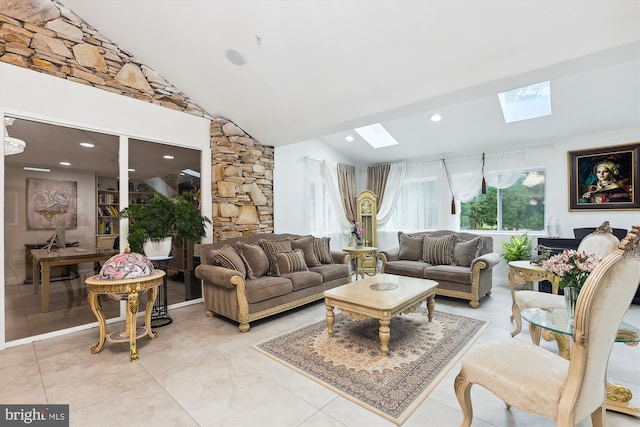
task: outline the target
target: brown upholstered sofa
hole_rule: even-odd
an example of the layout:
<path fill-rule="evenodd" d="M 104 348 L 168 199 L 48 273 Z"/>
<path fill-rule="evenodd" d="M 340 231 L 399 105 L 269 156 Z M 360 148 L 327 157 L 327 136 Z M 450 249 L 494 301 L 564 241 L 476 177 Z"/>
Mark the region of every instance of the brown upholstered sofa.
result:
<path fill-rule="evenodd" d="M 218 314 L 238 322 L 240 331 L 247 332 L 250 328 L 250 322 L 300 306 L 322 298 L 325 290 L 348 283 L 350 279 L 348 263 L 350 258 L 346 253 L 330 251 L 328 238 L 319 238 L 289 234 L 260 233 L 255 235 L 233 238 L 211 244 L 202 244 L 201 249 L 201 263 L 195 270 L 196 277 L 202 280 L 204 302 L 208 317 Z"/>
<path fill-rule="evenodd" d="M 380 251 L 379 257 L 382 261 L 382 271 L 386 273 L 436 280 L 439 284 L 435 294 L 469 300 L 470 307 L 478 308 L 480 298 L 490 295 L 492 287 L 492 268 L 500 262 L 499 254 L 493 252 L 493 237 L 463 232 L 457 232 L 446 230 L 406 233 L 398 232 L 399 247 L 389 250 Z"/>

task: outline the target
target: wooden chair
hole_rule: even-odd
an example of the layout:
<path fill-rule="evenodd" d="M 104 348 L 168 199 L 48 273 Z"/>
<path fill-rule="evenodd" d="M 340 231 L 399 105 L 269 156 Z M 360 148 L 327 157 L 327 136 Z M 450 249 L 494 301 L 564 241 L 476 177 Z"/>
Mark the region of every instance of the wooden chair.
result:
<path fill-rule="evenodd" d="M 521 330 L 522 325 L 521 310 L 529 308 L 560 308 L 565 307 L 564 297 L 561 295 L 557 295 L 558 291 L 557 284 L 554 283 L 551 294 L 536 291 L 524 290 L 515 293 L 515 298 L 512 308 L 512 315 L 516 325 L 514 330 L 511 334 L 512 337 L 518 334 Z M 576 250 L 594 253 L 603 258 L 613 252 L 621 242 L 613 233 L 608 221 L 605 221 L 593 232 L 584 237 Z M 540 333 L 530 333 L 533 344 L 539 344 L 540 337 Z M 529 325 L 530 330 L 537 328 L 536 325 Z"/>
<path fill-rule="evenodd" d="M 606 374 L 608 361 L 618 328 L 635 292 L 635 286 L 628 285 L 640 281 L 640 226 L 634 226 L 615 251 L 600 262 L 591 273 L 580 294 L 577 303 L 572 340 L 573 346 L 570 361 L 531 343 L 516 339 L 508 339 L 485 343 L 467 353 L 461 360 L 462 368 L 455 381 L 454 388 L 464 416 L 461 427 L 471 426 L 473 415 L 470 392 L 472 384 L 479 384 L 492 392 L 505 402 L 508 408 L 512 406 L 526 412 L 556 420 L 556 426 L 563 427 L 574 426 L 577 422 L 590 415 L 594 427 L 605 426 Z"/>

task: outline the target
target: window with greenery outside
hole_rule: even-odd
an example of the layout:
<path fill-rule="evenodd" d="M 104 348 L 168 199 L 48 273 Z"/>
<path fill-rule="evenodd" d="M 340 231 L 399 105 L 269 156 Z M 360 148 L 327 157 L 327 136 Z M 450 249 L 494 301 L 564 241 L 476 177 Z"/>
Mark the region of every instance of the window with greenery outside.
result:
<path fill-rule="evenodd" d="M 510 188 L 500 189 L 492 187 L 487 187 L 487 194 L 479 195 L 475 200 L 461 204 L 460 227 L 463 230 L 528 230 L 539 231 L 544 230 L 545 170 L 524 171 L 519 179 Z"/>

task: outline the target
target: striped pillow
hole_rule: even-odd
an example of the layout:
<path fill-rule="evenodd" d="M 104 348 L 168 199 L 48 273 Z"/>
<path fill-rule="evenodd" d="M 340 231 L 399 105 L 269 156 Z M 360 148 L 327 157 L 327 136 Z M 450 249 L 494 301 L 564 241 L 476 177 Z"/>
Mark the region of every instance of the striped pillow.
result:
<path fill-rule="evenodd" d="M 457 236 L 453 235 L 449 235 L 440 237 L 433 237 L 423 236 L 423 249 L 422 260 L 433 265 L 451 265 L 453 261 L 453 252 L 454 244 L 457 240 Z"/>
<path fill-rule="evenodd" d="M 273 255 L 276 262 L 276 273 L 278 277 L 288 273 L 300 271 L 309 271 L 304 259 L 304 253 L 301 249 L 297 249 L 290 252 L 278 252 Z"/>
<path fill-rule="evenodd" d="M 246 278 L 246 274 L 247 274 L 245 265 L 242 259 L 236 250 L 236 249 L 230 246 L 225 246 L 218 250 L 211 250 L 211 257 L 215 265 L 218 265 L 230 269 L 238 271 L 243 279 Z"/>
<path fill-rule="evenodd" d="M 280 252 L 292 252 L 291 240 L 276 240 L 260 239 L 258 243 L 264 251 L 269 261 L 269 275 L 276 275 L 276 261 L 273 254 Z"/>
<path fill-rule="evenodd" d="M 317 257 L 321 264 L 330 264 L 334 262 L 330 249 L 330 237 L 326 237 L 316 238 L 314 236 L 313 245 L 314 251 Z"/>

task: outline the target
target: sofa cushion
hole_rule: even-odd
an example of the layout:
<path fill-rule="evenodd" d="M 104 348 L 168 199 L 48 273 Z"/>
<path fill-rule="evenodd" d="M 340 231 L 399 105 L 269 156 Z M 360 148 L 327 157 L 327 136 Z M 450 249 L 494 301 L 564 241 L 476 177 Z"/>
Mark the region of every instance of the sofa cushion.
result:
<path fill-rule="evenodd" d="M 349 269 L 348 265 L 344 264 L 333 263 L 331 264 L 324 264 L 320 266 L 314 267 L 310 267 L 310 271 L 318 273 L 322 276 L 323 282 L 327 282 L 331 281 L 348 276 L 349 276 Z"/>
<path fill-rule="evenodd" d="M 398 256 L 400 260 L 410 260 L 417 261 L 422 258 L 423 244 L 423 237 L 415 237 L 404 233 L 400 231 L 398 232 L 399 248 L 399 252 Z"/>
<path fill-rule="evenodd" d="M 245 264 L 247 272 L 247 277 L 252 280 L 262 276 L 267 273 L 269 266 L 269 262 L 263 249 L 258 245 L 252 245 L 241 242 L 237 242 L 236 246 L 237 250 Z"/>
<path fill-rule="evenodd" d="M 319 260 L 315 253 L 313 244 L 314 238 L 313 236 L 307 236 L 302 238 L 296 239 L 291 242 L 292 249 L 299 249 L 303 250 L 305 262 L 308 267 L 312 267 L 321 265 Z"/>
<path fill-rule="evenodd" d="M 293 272 L 308 271 L 308 268 L 305 262 L 304 253 L 300 248 L 289 252 L 277 252 L 273 254 L 275 262 L 276 274 L 278 276 Z"/>
<path fill-rule="evenodd" d="M 437 265 L 448 265 L 452 264 L 453 258 L 453 250 L 454 244 L 458 239 L 456 235 L 451 234 L 446 236 L 438 237 L 423 236 L 423 253 L 422 260 L 430 264 Z"/>
<path fill-rule="evenodd" d="M 292 281 L 284 277 L 268 276 L 264 275 L 253 280 L 247 280 L 245 283 L 245 290 L 248 303 L 255 303 L 283 295 L 288 294 L 292 292 Z"/>
<path fill-rule="evenodd" d="M 423 274 L 423 278 L 443 282 L 451 282 L 469 285 L 472 283 L 472 276 L 471 269 L 467 267 L 448 265 L 436 265 L 434 266 L 430 266 L 424 269 Z"/>
<path fill-rule="evenodd" d="M 227 268 L 238 271 L 243 279 L 245 279 L 247 274 L 245 264 L 241 257 L 238 253 L 236 249 L 230 246 L 225 246 L 218 250 L 212 250 L 210 256 L 214 265 L 218 265 Z"/>
<path fill-rule="evenodd" d="M 330 249 L 330 237 L 326 237 L 316 238 L 314 236 L 314 251 L 319 260 L 321 264 L 329 264 L 334 263 L 333 257 L 332 257 Z"/>
<path fill-rule="evenodd" d="M 386 263 L 384 273 L 406 276 L 414 277 L 423 278 L 423 272 L 426 267 L 430 267 L 432 265 L 421 261 L 398 260 L 400 261 L 392 261 Z"/>
<path fill-rule="evenodd" d="M 276 261 L 273 255 L 278 252 L 292 252 L 291 240 L 274 240 L 260 239 L 258 243 L 261 246 L 265 253 L 269 262 L 269 275 L 277 275 L 276 266 Z"/>
<path fill-rule="evenodd" d="M 469 267 L 474 259 L 478 257 L 482 250 L 482 238 L 480 236 L 468 241 L 459 240 L 454 244 L 453 253 L 453 262 L 455 265 Z"/>
<path fill-rule="evenodd" d="M 292 290 L 295 291 L 302 289 L 320 285 L 323 283 L 323 279 L 321 275 L 315 272 L 309 271 L 298 271 L 285 274 L 283 276 L 290 280 L 292 284 Z"/>

